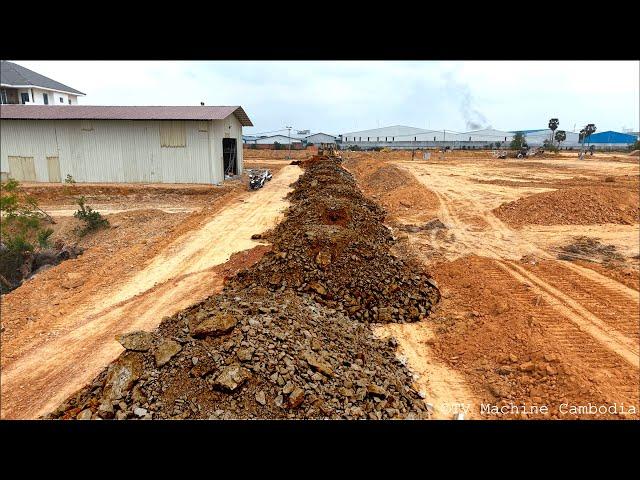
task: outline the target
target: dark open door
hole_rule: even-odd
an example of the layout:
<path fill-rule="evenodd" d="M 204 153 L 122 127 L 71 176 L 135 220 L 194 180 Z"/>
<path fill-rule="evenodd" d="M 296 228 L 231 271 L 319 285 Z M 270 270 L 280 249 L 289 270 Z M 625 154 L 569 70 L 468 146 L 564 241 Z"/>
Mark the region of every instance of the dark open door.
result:
<path fill-rule="evenodd" d="M 235 138 L 223 138 L 223 150 L 224 172 L 225 176 L 236 175 L 237 173 L 237 147 Z"/>

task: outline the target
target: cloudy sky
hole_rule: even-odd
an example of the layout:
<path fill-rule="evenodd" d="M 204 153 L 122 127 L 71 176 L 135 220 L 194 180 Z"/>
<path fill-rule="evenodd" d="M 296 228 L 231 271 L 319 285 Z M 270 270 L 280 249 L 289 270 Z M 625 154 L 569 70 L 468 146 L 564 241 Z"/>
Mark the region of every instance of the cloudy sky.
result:
<path fill-rule="evenodd" d="M 199 105 L 202 100 L 207 105 L 242 105 L 256 126 L 246 129 L 247 133 L 272 132 L 291 124 L 295 128 L 336 134 L 381 126 L 402 124 L 424 128 L 465 131 L 488 126 L 505 130 L 545 128 L 550 117 L 559 117 L 561 129 L 578 130 L 587 123 L 595 123 L 599 131 L 631 128 L 637 132 L 639 125 L 639 106 L 640 62 L 559 62 L 418 61 L 404 62 L 380 61 L 283 62 L 267 61 L 167 61 L 155 62 L 133 61 L 13 61 L 86 93 L 80 100 L 81 104 L 110 105 Z"/>

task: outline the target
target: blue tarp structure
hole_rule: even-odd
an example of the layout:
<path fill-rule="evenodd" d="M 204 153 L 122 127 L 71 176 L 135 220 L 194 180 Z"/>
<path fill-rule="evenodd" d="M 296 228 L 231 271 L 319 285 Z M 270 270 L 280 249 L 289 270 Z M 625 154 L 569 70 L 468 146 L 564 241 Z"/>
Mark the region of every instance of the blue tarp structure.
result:
<path fill-rule="evenodd" d="M 633 144 L 639 139 L 634 135 L 611 131 L 606 131 L 602 132 L 595 133 L 586 139 L 586 143 L 595 144 Z"/>

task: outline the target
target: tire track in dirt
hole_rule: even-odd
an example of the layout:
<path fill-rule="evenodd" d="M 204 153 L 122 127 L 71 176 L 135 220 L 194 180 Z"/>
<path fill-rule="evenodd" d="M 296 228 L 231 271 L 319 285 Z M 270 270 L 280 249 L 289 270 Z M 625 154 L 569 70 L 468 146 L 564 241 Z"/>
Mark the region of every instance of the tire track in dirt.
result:
<path fill-rule="evenodd" d="M 549 304 L 570 320 L 579 322 L 579 326 L 592 334 L 597 339 L 633 365 L 637 366 L 639 362 L 637 340 L 626 335 L 632 328 L 628 319 L 621 321 L 626 326 L 625 334 L 613 328 L 575 299 L 576 293 L 565 283 L 561 285 L 563 292 L 511 261 L 502 262 L 496 259 L 512 258 L 513 254 L 505 256 L 505 251 L 510 252 L 523 247 L 546 259 L 552 259 L 551 255 L 524 239 L 489 211 L 483 211 L 470 200 L 464 203 L 466 209 L 475 209 L 477 215 L 482 217 L 490 227 L 490 232 L 476 232 L 465 228 L 465 224 L 460 218 L 460 214 L 453 208 L 454 200 L 441 192 L 435 192 L 441 203 L 441 213 L 444 221 L 455 228 L 456 243 L 461 242 L 467 247 L 473 248 L 473 253 L 494 258 L 502 268 L 509 272 L 517 279 L 525 278 L 538 287 L 543 295 L 549 299 Z M 600 284 L 604 283 L 630 296 L 629 288 L 611 279 L 597 279 Z M 585 295 L 581 296 L 581 301 L 590 303 L 594 310 L 599 298 L 593 299 L 593 291 L 591 296 Z M 586 281 L 598 277 L 594 275 L 588 276 L 579 268 L 578 272 Z M 624 312 L 632 319 L 635 311 L 631 310 Z M 464 215 L 469 216 L 471 211 L 465 210 Z M 487 234 L 493 237 L 492 241 L 486 238 Z"/>
<path fill-rule="evenodd" d="M 591 269 L 566 261 L 562 262 L 563 266 L 572 270 L 583 277 L 592 281 L 609 290 L 625 297 L 627 301 L 632 300 L 636 305 L 640 304 L 640 292 L 621 283 L 613 279 L 607 277 Z"/>
<path fill-rule="evenodd" d="M 140 272 L 122 285 L 116 285 L 91 306 L 69 313 L 55 336 L 43 344 L 38 338 L 26 344 L 2 365 L 2 399 L 1 418 L 35 418 L 54 407 L 97 375 L 102 368 L 122 352 L 122 348 L 114 339 L 115 335 L 133 330 L 149 330 L 155 328 L 163 318 L 202 300 L 221 289 L 225 270 L 222 266 L 232 254 L 257 246 L 250 235 L 269 229 L 280 220 L 288 203 L 284 197 L 301 172 L 298 166 L 287 166 L 282 169 L 265 188 L 245 195 L 235 204 L 220 211 L 198 230 L 186 233 L 173 242 Z M 243 263 L 257 261 L 258 258 L 245 258 Z"/>
<path fill-rule="evenodd" d="M 636 302 L 630 302 L 627 297 L 616 290 L 610 290 L 605 287 L 601 287 L 595 282 L 584 277 L 578 272 L 564 268 L 566 265 L 559 266 L 557 262 L 551 263 L 544 261 L 533 266 L 525 264 L 524 268 L 542 278 L 549 284 L 563 292 L 571 292 L 571 297 L 577 300 L 579 304 L 611 327 L 633 340 L 635 344 L 640 343 L 640 305 Z"/>
<path fill-rule="evenodd" d="M 516 279 L 523 283 L 530 283 L 549 304 L 553 308 L 584 331 L 600 342 L 604 346 L 627 361 L 632 365 L 638 367 L 640 363 L 637 342 L 612 328 L 595 315 L 590 312 L 575 300 L 522 267 L 512 262 L 504 262 L 496 260 L 497 264 Z"/>
<path fill-rule="evenodd" d="M 528 279 L 509 268 L 500 262 L 495 261 L 483 272 L 494 285 L 504 280 L 505 275 L 531 287 L 524 291 L 516 288 L 509 292 L 509 302 L 516 302 L 532 312 L 532 320 L 541 327 L 540 334 L 550 338 L 545 342 L 560 350 L 566 364 L 575 372 L 595 383 L 604 399 L 611 402 L 622 402 L 632 405 L 637 405 L 638 399 L 637 383 L 619 381 L 619 378 L 637 378 L 637 365 L 631 365 L 619 355 L 614 353 L 566 315 L 559 315 L 556 309 L 548 307 L 553 300 L 541 293 Z M 544 300 L 534 304 L 537 308 L 532 308 L 532 294 L 540 295 Z"/>

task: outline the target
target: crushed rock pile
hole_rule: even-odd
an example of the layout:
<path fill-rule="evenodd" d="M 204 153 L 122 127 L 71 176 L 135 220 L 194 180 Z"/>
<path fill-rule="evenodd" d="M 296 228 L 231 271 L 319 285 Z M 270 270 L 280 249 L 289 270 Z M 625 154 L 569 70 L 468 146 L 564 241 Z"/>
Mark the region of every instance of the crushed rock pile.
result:
<path fill-rule="evenodd" d="M 292 205 L 285 220 L 268 235 L 274 249 L 251 268 L 228 280 L 222 292 L 167 319 L 153 332 L 133 332 L 117 337 L 126 350 L 91 383 L 69 398 L 46 418 L 115 419 L 202 419 L 311 418 L 382 419 L 429 418 L 428 408 L 412 385 L 412 373 L 395 357 L 396 341 L 375 338 L 368 321 L 411 321 L 426 316 L 440 296 L 429 277 L 415 266 L 404 263 L 388 252 L 394 240 L 382 222 L 385 212 L 361 195 L 350 175 L 333 159 L 315 158 L 303 164 L 305 170 L 291 195 Z"/>
<path fill-rule="evenodd" d="M 366 198 L 358 189 L 352 176 L 334 161 L 308 162 L 290 197 L 293 203 L 285 220 L 267 237 L 273 244 L 273 250 L 254 268 L 240 273 L 229 283 L 238 286 L 243 283 L 259 285 L 274 291 L 290 288 L 313 295 L 317 302 L 345 313 L 355 319 L 379 322 L 412 322 L 426 317 L 440 296 L 433 280 L 415 263 L 409 263 L 392 255 L 390 249 L 395 241 L 391 232 L 383 223 L 385 212 L 376 204 Z"/>

